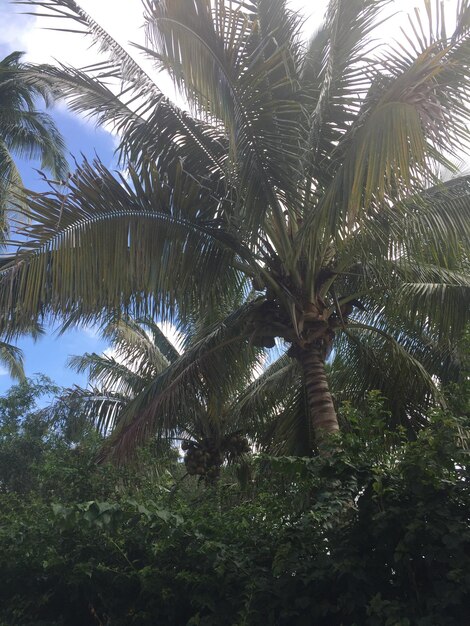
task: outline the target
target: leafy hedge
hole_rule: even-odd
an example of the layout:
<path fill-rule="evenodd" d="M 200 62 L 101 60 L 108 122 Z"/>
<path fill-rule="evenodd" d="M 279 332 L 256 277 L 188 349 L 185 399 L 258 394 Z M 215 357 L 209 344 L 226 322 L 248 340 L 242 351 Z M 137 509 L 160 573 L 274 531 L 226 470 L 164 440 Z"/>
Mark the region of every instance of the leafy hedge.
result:
<path fill-rule="evenodd" d="M 0 624 L 5 626 L 170 625 L 204 625 L 393 626 L 467 626 L 470 601 L 470 498 L 468 468 L 468 433 L 463 422 L 444 415 L 435 415 L 429 428 L 410 444 L 382 429 L 378 404 L 369 417 L 349 414 L 352 431 L 343 437 L 341 450 L 333 448 L 326 459 L 258 458 L 252 462 L 251 476 L 243 488 L 227 473 L 217 488 L 205 488 L 185 479 L 176 491 L 170 488 L 182 464 L 168 460 L 166 472 L 142 478 L 142 469 L 116 487 L 119 471 L 112 468 L 92 469 L 92 446 L 83 445 L 77 454 L 51 443 L 41 462 L 34 460 L 37 485 L 26 493 L 6 489 L 0 496 Z"/>

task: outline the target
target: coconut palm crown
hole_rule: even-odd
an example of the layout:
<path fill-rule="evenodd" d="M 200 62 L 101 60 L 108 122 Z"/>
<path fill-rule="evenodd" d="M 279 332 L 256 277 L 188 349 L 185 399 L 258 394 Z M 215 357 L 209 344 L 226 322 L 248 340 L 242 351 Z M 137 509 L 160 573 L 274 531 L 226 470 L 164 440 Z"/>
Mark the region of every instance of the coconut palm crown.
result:
<path fill-rule="evenodd" d="M 247 343 L 268 348 L 280 340 L 303 374 L 303 413 L 312 447 L 339 428 L 324 366 L 329 354 L 345 350 L 367 366 L 369 380 L 379 381 L 397 371 L 396 393 L 405 409 L 424 405 L 437 391 L 433 373 L 441 369 L 469 318 L 468 244 L 470 233 L 470 177 L 461 176 L 443 184 L 437 172 L 450 168 L 468 144 L 470 77 L 470 9 L 467 0 L 456 3 L 455 28 L 449 33 L 439 3 L 426 2 L 398 41 L 380 44 L 374 30 L 384 19 L 387 0 L 330 0 L 323 22 L 308 43 L 302 39 L 302 18 L 283 0 L 144 0 L 147 42 L 139 51 L 159 69 L 167 70 L 188 103 L 190 113 L 182 110 L 164 96 L 154 79 L 72 0 L 27 1 L 23 3 L 76 22 L 99 46 L 106 60 L 82 71 L 66 67 L 49 70 L 48 77 L 60 89 L 72 110 L 90 114 L 99 123 L 113 124 L 121 139 L 121 155 L 128 168 L 128 177 L 114 176 L 100 163 L 85 163 L 75 172 L 66 195 L 53 188 L 48 195 L 30 195 L 29 207 L 34 217 L 15 258 L 4 268 L 0 283 L 1 308 L 18 327 L 47 314 L 86 320 L 121 311 L 183 321 L 200 311 L 210 311 L 225 294 L 250 280 L 253 294 L 191 357 L 206 363 L 206 375 L 222 384 L 228 373 L 219 360 L 210 368 L 213 354 Z M 172 381 L 163 395 L 156 386 L 153 401 L 121 434 L 123 442 L 150 432 L 160 404 L 170 402 Z M 195 365 L 185 355 L 172 370 L 177 380 L 190 379 Z M 34 72 L 25 72 L 25 80 L 34 81 Z M 119 92 L 109 82 L 120 80 Z"/>

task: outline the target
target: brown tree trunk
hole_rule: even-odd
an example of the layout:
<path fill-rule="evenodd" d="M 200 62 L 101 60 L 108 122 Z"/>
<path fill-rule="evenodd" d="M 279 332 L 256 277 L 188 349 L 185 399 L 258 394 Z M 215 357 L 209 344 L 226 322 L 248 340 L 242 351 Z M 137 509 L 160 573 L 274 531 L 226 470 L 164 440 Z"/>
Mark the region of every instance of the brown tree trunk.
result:
<path fill-rule="evenodd" d="M 306 348 L 298 351 L 297 357 L 302 367 L 309 415 L 308 416 L 310 428 L 314 435 L 317 444 L 321 444 L 329 434 L 339 431 L 339 426 L 336 412 L 326 377 L 323 349 L 319 345 L 312 344 Z"/>

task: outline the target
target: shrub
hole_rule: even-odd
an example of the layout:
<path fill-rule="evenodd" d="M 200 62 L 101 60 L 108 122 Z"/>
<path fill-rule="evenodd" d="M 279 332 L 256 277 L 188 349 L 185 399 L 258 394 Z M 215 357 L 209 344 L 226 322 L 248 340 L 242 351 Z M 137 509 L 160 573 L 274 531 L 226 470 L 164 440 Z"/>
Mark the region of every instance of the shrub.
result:
<path fill-rule="evenodd" d="M 349 408 L 346 412 L 352 429 L 326 458 L 255 458 L 250 479 L 243 489 L 228 473 L 217 487 L 200 487 L 192 478 L 185 488 L 169 489 L 170 473 L 159 473 L 156 478 L 138 479 L 132 488 L 131 468 L 119 489 L 113 483 L 120 470 L 112 468 L 93 469 L 85 447 L 79 461 L 73 453 L 51 452 L 39 474 L 56 459 L 63 481 L 56 475 L 56 490 L 2 493 L 0 533 L 0 623 L 6 625 L 38 626 L 183 624 L 213 626 L 266 624 L 271 625 L 416 626 L 466 625 L 470 594 L 470 551 L 468 457 L 468 430 L 465 423 L 444 413 L 432 415 L 429 427 L 412 443 L 386 431 L 378 397 L 372 397 L 369 414 L 363 420 Z M 83 482 L 84 467 L 88 467 L 88 497 L 78 504 L 73 502 L 71 485 Z"/>

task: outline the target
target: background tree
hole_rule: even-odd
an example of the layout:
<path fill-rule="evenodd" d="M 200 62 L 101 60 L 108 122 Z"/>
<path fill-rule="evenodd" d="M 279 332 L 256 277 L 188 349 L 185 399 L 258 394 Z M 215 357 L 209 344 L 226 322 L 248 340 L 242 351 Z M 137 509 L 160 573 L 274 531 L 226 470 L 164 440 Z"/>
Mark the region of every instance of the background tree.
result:
<path fill-rule="evenodd" d="M 115 178 L 99 164 L 78 169 L 65 199 L 60 192 L 30 199 L 35 223 L 25 231 L 30 238 L 15 261 L 2 273 L 0 300 L 18 326 L 47 312 L 86 320 L 122 309 L 159 318 L 187 320 L 196 311 L 207 311 L 248 276 L 257 296 L 227 319 L 219 349 L 245 341 L 268 348 L 280 337 L 302 370 L 310 447 L 338 429 L 338 420 L 325 373 L 325 361 L 339 335 L 374 371 L 377 347 L 414 381 L 418 403 L 424 403 L 437 393 L 429 364 L 437 367 L 465 326 L 469 309 L 468 249 L 470 196 L 467 176 L 443 185 L 436 173 L 438 164 L 453 168 L 451 159 L 468 141 L 470 10 L 466 0 L 457 5 L 455 31 L 447 33 L 442 15 L 425 2 L 403 44 L 378 45 L 373 36 L 387 2 L 378 0 L 331 1 L 323 24 L 308 45 L 300 39 L 301 18 L 281 0 L 248 0 L 242 3 L 145 1 L 148 46 L 141 51 L 169 73 L 190 104 L 192 116 L 173 105 L 133 60 L 73 0 L 51 0 L 25 3 L 40 6 L 54 14 L 76 19 L 108 55 L 108 60 L 83 72 L 66 68 L 51 69 L 48 76 L 60 88 L 74 110 L 94 113 L 99 122 L 113 122 L 122 137 L 121 152 L 129 166 L 130 181 Z M 161 403 L 169 403 L 172 386 L 164 393 L 155 385 L 152 404 L 121 431 L 122 440 L 146 435 Z M 189 380 L 196 367 L 184 356 L 171 372 Z M 124 86 L 117 95 L 105 86 L 106 78 L 119 78 Z M 192 355 L 198 363 L 209 361 L 215 348 Z"/>
<path fill-rule="evenodd" d="M 35 81 L 25 81 L 22 76 L 22 72 L 32 69 L 33 65 L 22 62 L 23 52 L 13 52 L 0 61 L 0 208 L 2 212 L 3 228 L 5 229 L 6 210 L 13 191 L 17 196 L 21 192 L 23 185 L 20 173 L 14 161 L 14 156 L 30 159 L 39 159 L 41 166 L 49 172 L 58 180 L 63 179 L 67 173 L 68 165 L 65 156 L 65 146 L 64 141 L 52 118 L 38 107 L 41 100 L 48 107 L 58 94 L 51 85 L 41 74 L 43 70 L 40 66 L 35 69 L 37 76 Z"/>
<path fill-rule="evenodd" d="M 0 61 L 0 244 L 4 244 L 9 228 L 9 219 L 13 210 L 28 210 L 23 197 L 23 184 L 20 173 L 14 161 L 14 157 L 40 160 L 41 167 L 46 169 L 57 179 L 63 179 L 68 169 L 68 165 L 65 156 L 65 145 L 62 137 L 51 117 L 38 108 L 41 99 L 48 107 L 57 94 L 52 86 L 40 73 L 41 69 L 37 68 L 38 74 L 34 81 L 24 81 L 21 73 L 34 67 L 21 61 L 23 53 L 13 52 Z M 9 373 L 13 378 L 24 380 L 24 374 L 21 350 L 2 340 L 0 344 L 0 362 L 7 367 Z"/>
<path fill-rule="evenodd" d="M 52 446 L 57 433 L 60 420 L 60 414 L 54 414 L 46 408 L 40 406 L 41 402 L 45 404 L 52 402 L 53 397 L 61 390 L 51 380 L 44 376 L 37 376 L 33 379 L 25 379 L 20 383 L 10 388 L 4 396 L 0 397 L 0 492 L 24 494 L 38 488 L 35 465 L 40 461 L 48 448 Z"/>

